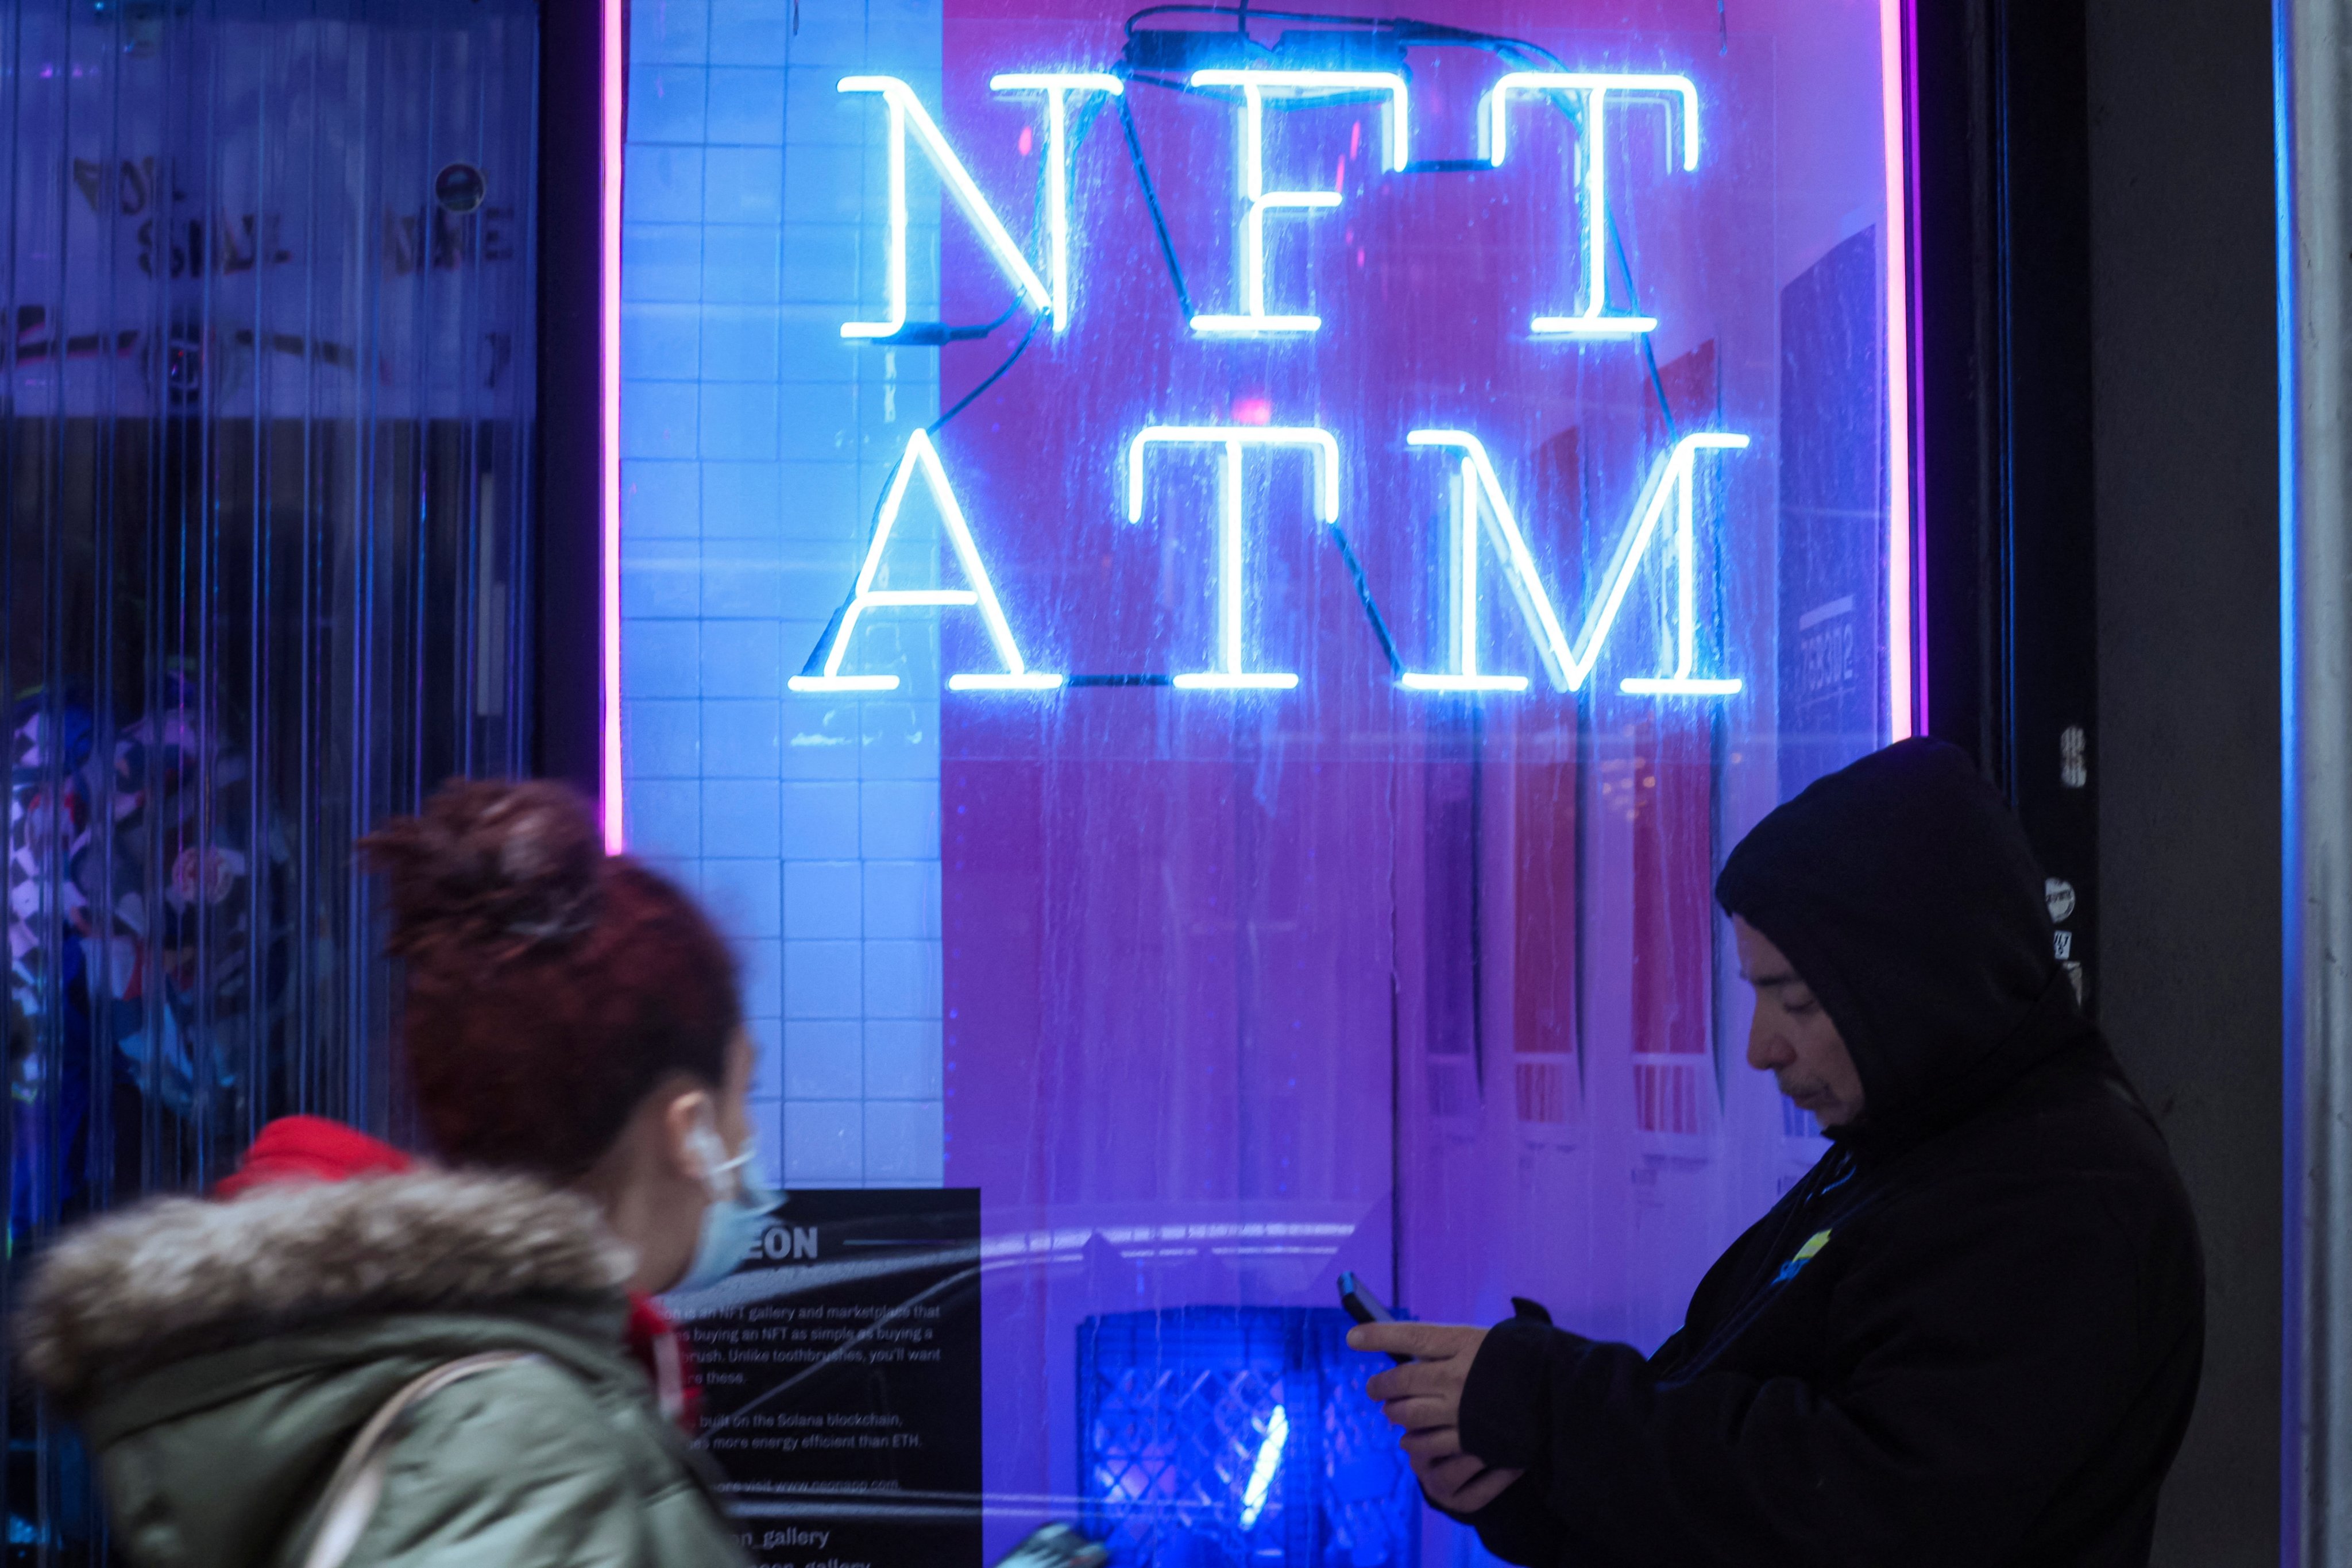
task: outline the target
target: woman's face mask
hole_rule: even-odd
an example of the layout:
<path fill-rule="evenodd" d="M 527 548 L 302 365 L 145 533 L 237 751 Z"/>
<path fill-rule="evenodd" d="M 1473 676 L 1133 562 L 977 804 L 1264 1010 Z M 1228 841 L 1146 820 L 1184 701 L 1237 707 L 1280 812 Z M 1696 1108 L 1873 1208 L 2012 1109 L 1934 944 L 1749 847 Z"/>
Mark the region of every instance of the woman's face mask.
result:
<path fill-rule="evenodd" d="M 689 1290 L 706 1289 L 727 1278 L 745 1258 L 761 1235 L 765 1218 L 782 1201 L 767 1185 L 756 1157 L 756 1137 L 747 1134 L 740 1151 L 730 1158 L 717 1131 L 706 1123 L 694 1128 L 688 1144 L 703 1164 L 703 1179 L 709 1199 L 704 1213 L 698 1246 L 688 1271 L 672 1289 Z"/>

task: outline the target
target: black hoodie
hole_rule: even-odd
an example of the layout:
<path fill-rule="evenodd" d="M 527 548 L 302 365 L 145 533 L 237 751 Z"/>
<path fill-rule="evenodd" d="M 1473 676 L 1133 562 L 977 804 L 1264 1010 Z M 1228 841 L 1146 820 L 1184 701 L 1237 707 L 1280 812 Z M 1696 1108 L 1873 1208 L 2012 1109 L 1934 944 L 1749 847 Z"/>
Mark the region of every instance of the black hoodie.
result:
<path fill-rule="evenodd" d="M 2055 961 L 2042 879 L 2015 819 L 1959 752 L 1916 740 L 1870 755 L 1776 809 L 1733 851 L 1717 897 L 1779 947 L 1834 1021 L 1862 1078 L 1864 1109 L 1818 1165 L 1709 1269 L 1677 1331 L 1654 1355 L 1556 1330 L 1532 1307 L 1489 1333 L 1469 1373 L 1459 1423 L 1465 1450 L 1528 1474 L 1473 1521 L 1490 1549 L 1513 1563 L 1600 1568 L 1764 1568 L 1770 1564 L 2108 1568 L 2148 1562 L 2158 1491 L 2193 1405 L 2202 1352 L 2202 1261 L 2189 1204 L 2162 1141 Z"/>

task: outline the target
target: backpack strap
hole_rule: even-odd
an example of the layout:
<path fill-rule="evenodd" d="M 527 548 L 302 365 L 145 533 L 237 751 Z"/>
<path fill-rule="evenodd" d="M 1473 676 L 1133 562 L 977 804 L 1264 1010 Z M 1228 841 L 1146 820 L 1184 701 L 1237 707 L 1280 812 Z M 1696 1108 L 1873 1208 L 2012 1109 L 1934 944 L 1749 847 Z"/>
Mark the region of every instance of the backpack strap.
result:
<path fill-rule="evenodd" d="M 539 1358 L 524 1352 L 490 1352 L 469 1356 L 437 1366 L 406 1384 L 379 1408 L 352 1439 L 321 1496 L 309 1551 L 301 1558 L 302 1568 L 341 1568 L 373 1517 L 382 1495 L 389 1458 L 400 1424 L 417 1404 L 449 1385 L 489 1371 Z"/>

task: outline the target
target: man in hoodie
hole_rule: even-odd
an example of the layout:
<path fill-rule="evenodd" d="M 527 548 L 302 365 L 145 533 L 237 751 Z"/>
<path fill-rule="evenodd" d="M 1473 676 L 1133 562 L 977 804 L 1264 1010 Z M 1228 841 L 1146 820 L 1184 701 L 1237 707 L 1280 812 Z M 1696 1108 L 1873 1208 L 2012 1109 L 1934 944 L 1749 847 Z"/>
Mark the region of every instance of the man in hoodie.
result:
<path fill-rule="evenodd" d="M 1771 812 L 1732 854 L 1717 885 L 1757 1000 L 1747 1058 L 1819 1119 L 1832 1146 L 1818 1165 L 1708 1269 L 1678 1331 L 1653 1354 L 1557 1329 L 1532 1302 L 1496 1328 L 1403 1323 L 1355 1329 L 1355 1346 L 1421 1358 L 1372 1379 L 1433 1503 L 1475 1525 L 1491 1551 L 1511 1562 L 1599 1568 L 1864 1564 L 2108 1567 L 2148 1562 L 2158 1489 L 2193 1407 L 2202 1352 L 2202 1259 L 2189 1204 L 2162 1140 L 2055 960 L 2042 879 L 2015 819 L 1959 752 L 1916 740 L 1870 755 Z"/>

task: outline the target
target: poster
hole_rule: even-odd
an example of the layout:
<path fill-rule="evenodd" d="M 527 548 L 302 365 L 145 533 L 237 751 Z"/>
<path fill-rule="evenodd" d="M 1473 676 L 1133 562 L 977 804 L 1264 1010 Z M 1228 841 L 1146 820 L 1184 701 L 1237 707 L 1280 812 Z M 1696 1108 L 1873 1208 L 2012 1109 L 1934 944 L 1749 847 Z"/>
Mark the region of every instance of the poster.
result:
<path fill-rule="evenodd" d="M 13 14 L 0 71 L 15 95 L 0 263 L 0 391 L 19 416 L 142 417 L 200 408 L 213 418 L 505 419 L 527 413 L 532 387 L 537 9 L 518 0 L 408 0 L 399 7 L 304 7 L 300 16 L 258 6 L 33 6 Z"/>
<path fill-rule="evenodd" d="M 919 1564 L 976 1564 L 982 1560 L 978 1189 L 797 1191 L 773 1214 L 744 1264 L 719 1287 L 670 1299 L 691 1345 L 703 1391 L 702 1444 L 722 1472 L 752 1561 L 764 1568 L 910 1568 Z"/>

